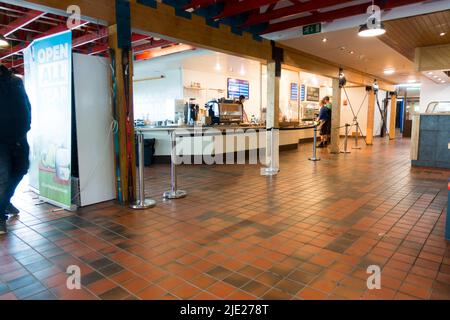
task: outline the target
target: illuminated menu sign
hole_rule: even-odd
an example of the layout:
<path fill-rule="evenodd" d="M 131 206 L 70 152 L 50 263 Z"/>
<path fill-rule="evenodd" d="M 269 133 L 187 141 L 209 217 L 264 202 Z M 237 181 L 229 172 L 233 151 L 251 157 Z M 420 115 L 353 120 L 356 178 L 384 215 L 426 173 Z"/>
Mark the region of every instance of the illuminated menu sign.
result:
<path fill-rule="evenodd" d="M 228 87 L 227 85 L 228 91 L 228 99 L 231 99 L 238 98 L 242 95 L 246 97 L 246 99 L 249 99 L 249 81 L 229 78 L 228 81 Z"/>
<path fill-rule="evenodd" d="M 299 87 L 297 83 L 291 83 L 291 91 L 290 100 L 293 101 L 298 101 L 299 95 Z"/>

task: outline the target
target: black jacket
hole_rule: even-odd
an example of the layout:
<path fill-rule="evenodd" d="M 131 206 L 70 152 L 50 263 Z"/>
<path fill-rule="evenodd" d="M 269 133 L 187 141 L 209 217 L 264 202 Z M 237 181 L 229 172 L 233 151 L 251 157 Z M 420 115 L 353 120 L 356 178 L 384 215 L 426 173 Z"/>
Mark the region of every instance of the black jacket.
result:
<path fill-rule="evenodd" d="M 9 72 L 5 67 L 0 66 L 0 142 L 9 144 L 18 142 L 24 139 L 31 126 L 31 106 L 24 87 L 23 81 Z"/>

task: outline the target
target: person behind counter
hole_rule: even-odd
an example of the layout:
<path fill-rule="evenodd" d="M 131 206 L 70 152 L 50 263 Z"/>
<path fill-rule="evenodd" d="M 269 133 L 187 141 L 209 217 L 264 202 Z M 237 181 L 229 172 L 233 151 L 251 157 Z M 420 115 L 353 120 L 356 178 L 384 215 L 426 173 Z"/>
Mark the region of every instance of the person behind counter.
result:
<path fill-rule="evenodd" d="M 244 123 L 249 123 L 249 119 L 246 112 L 244 107 L 244 103 L 246 99 L 247 98 L 243 95 L 242 94 L 239 98 L 239 102 L 238 103 L 242 105 L 243 115 L 243 119 Z"/>
<path fill-rule="evenodd" d="M 329 102 L 329 98 L 325 96 L 325 98 L 321 100 L 320 105 L 321 106 L 319 115 L 318 120 L 320 123 L 319 128 L 320 126 L 321 143 L 316 147 L 321 148 L 325 148 L 328 143 L 328 137 L 330 136 L 331 132 L 331 123 L 330 110 L 328 107 Z"/>

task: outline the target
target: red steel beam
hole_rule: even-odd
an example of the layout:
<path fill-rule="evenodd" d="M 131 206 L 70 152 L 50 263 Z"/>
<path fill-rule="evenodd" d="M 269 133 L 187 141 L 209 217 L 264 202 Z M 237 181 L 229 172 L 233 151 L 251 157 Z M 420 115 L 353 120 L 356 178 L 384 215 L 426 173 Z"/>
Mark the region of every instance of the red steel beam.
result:
<path fill-rule="evenodd" d="M 24 16 L 16 19 L 6 26 L 0 29 L 0 35 L 7 37 L 22 28 L 38 19 L 46 14 L 45 12 L 38 11 L 34 10 L 30 10 L 26 12 Z"/>
<path fill-rule="evenodd" d="M 102 44 L 98 44 L 91 48 L 81 50 L 82 54 L 94 55 L 99 54 L 105 52 L 109 49 L 109 45 L 106 43 L 100 43 Z M 144 35 L 138 34 L 133 34 L 132 37 L 132 43 L 134 43 L 151 38 L 152 37 Z M 152 48 L 169 44 L 173 43 L 165 40 L 160 40 L 152 42 L 156 45 L 152 47 Z M 142 44 L 144 45 L 139 45 L 144 48 L 150 44 Z M 137 46 L 133 48 L 136 48 L 140 46 Z"/>
<path fill-rule="evenodd" d="M 165 40 L 157 40 L 159 41 L 154 41 L 147 44 L 140 45 L 133 48 L 133 52 L 134 54 L 138 53 L 155 48 L 169 45 L 174 44 L 173 42 Z"/>
<path fill-rule="evenodd" d="M 367 13 L 368 4 L 361 4 L 359 5 L 351 6 L 336 10 L 317 14 L 313 14 L 309 16 L 285 21 L 278 23 L 272 24 L 263 32 L 260 34 L 266 34 L 285 30 L 301 26 L 322 22 L 326 22 L 348 17 Z M 382 0 L 378 0 L 374 2 L 383 10 L 387 10 L 395 8 L 401 6 L 412 4 L 420 2 L 424 2 L 424 0 L 391 0 L 386 3 Z"/>
<path fill-rule="evenodd" d="M 1 56 L 0 57 L 0 61 L 12 56 L 20 53 L 25 50 L 28 46 L 30 42 L 25 42 L 23 43 L 18 45 L 14 47 L 7 53 Z M 33 40 L 37 39 L 54 34 L 68 30 L 67 26 L 66 24 L 62 24 L 48 30 L 40 34 L 36 37 Z M 73 28 L 75 29 L 80 27 L 89 23 L 90 22 L 82 21 L 80 25 Z"/>
<path fill-rule="evenodd" d="M 192 0 L 190 4 L 184 7 L 185 10 L 196 10 L 198 9 L 207 7 L 216 3 L 224 2 L 226 0 Z"/>
<path fill-rule="evenodd" d="M 246 22 L 239 27 L 245 28 L 254 25 L 271 21 L 277 19 L 294 15 L 299 14 L 304 12 L 315 11 L 324 8 L 336 5 L 341 4 L 346 1 L 338 0 L 310 0 L 310 1 L 293 5 L 258 15 L 252 15 L 248 18 Z M 370 0 L 366 1 L 370 3 Z"/>
<path fill-rule="evenodd" d="M 215 20 L 219 20 L 224 18 L 242 13 L 256 9 L 258 9 L 263 6 L 265 5 L 269 5 L 277 3 L 280 0 L 245 0 L 247 1 L 243 1 L 232 4 L 226 5 L 223 11 L 218 15 L 213 18 Z"/>
<path fill-rule="evenodd" d="M 74 39 L 73 44 L 73 48 L 76 48 L 87 44 L 104 38 L 108 36 L 108 30 L 105 28 L 103 28 L 98 31 L 94 33 L 87 34 L 78 38 Z"/>

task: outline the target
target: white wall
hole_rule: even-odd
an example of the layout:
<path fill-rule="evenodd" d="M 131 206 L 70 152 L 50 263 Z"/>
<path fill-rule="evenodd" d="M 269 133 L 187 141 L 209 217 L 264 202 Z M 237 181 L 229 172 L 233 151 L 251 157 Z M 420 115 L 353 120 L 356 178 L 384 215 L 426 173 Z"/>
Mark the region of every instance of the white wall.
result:
<path fill-rule="evenodd" d="M 450 83 L 442 84 L 437 84 L 423 76 L 420 97 L 420 112 L 425 112 L 427 107 L 429 103 L 437 101 L 450 101 Z"/>
<path fill-rule="evenodd" d="M 232 72 L 223 70 L 219 72 L 214 70 L 209 64 L 205 64 L 204 68 L 194 70 L 186 68 L 183 69 L 183 87 L 189 87 L 193 81 L 201 84 L 200 85 L 204 90 L 200 90 L 184 89 L 184 94 L 185 98 L 193 97 L 197 99 L 197 103 L 202 107 L 209 101 L 214 98 L 227 98 L 227 78 L 235 78 L 249 81 L 250 98 L 244 104 L 246 112 L 249 118 L 253 115 L 259 118 L 261 105 L 261 91 L 260 87 L 261 79 L 260 71 L 259 67 L 246 69 L 247 70 L 244 75 L 236 72 Z"/>
<path fill-rule="evenodd" d="M 298 102 L 290 100 L 291 90 L 291 83 L 297 83 L 299 87 L 299 97 L 300 95 L 300 83 L 299 72 L 295 72 L 290 70 L 282 69 L 281 77 L 280 82 L 280 112 L 281 110 L 280 119 L 282 116 L 286 116 L 288 121 L 290 120 L 298 120 Z"/>
<path fill-rule="evenodd" d="M 134 80 L 157 77 L 163 74 L 165 78 L 134 82 L 134 105 L 135 119 L 147 119 L 154 121 L 174 120 L 174 113 L 175 99 L 183 99 L 182 78 L 182 70 L 178 68 L 163 71 L 159 73 L 151 71 L 147 71 L 151 61 L 136 63 Z"/>
<path fill-rule="evenodd" d="M 116 198 L 114 164 L 112 121 L 112 113 L 110 83 L 110 72 L 108 60 L 104 58 L 78 54 L 73 55 L 76 115 L 78 158 L 81 195 L 81 205 L 85 206 L 114 199 Z"/>
<path fill-rule="evenodd" d="M 348 97 L 348 99 L 343 89 L 341 96 L 341 126 L 343 126 L 347 123 L 351 125 L 353 124 L 353 113 L 357 114 L 359 124 L 363 134 L 365 137 L 367 130 L 368 102 L 368 97 L 366 97 L 366 92 L 365 87 L 347 87 L 346 90 Z M 382 118 L 377 105 L 375 105 L 374 114 L 374 136 L 379 136 L 381 132 Z M 379 90 L 378 95 L 378 100 L 382 109 L 383 107 L 383 101 L 386 96 L 386 92 L 382 90 Z M 389 130 L 390 109 L 391 110 L 389 101 L 388 108 L 387 126 Z M 345 134 L 345 128 L 340 129 L 341 135 Z M 350 132 L 356 132 L 356 128 L 352 127 Z M 344 102 L 345 100 L 349 100 L 349 102 L 345 107 Z M 351 103 L 354 112 L 349 108 Z"/>

